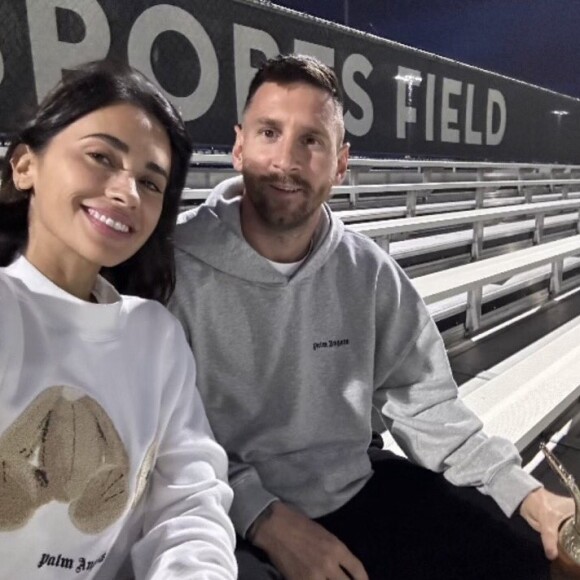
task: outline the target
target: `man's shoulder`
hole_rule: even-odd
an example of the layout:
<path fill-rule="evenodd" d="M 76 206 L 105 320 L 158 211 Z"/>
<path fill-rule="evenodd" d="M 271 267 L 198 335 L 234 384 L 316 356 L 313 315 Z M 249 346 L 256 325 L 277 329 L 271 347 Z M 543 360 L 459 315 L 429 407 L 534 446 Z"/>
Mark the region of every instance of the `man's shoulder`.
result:
<path fill-rule="evenodd" d="M 338 260 L 344 265 L 349 265 L 360 279 L 365 275 L 370 278 L 374 277 L 377 282 L 382 288 L 389 287 L 406 287 L 412 284 L 406 274 L 393 257 L 370 238 L 346 227 L 339 246 Z"/>
<path fill-rule="evenodd" d="M 344 249 L 351 253 L 355 253 L 357 258 L 366 260 L 378 264 L 390 264 L 394 261 L 389 254 L 384 250 L 373 240 L 367 236 L 350 229 L 346 225 L 341 241 Z"/>
<path fill-rule="evenodd" d="M 191 234 L 199 221 L 204 219 L 204 214 L 206 211 L 204 204 L 185 210 L 178 215 L 174 235 L 174 243 L 176 247 L 184 246 L 189 244 L 191 239 Z"/>
<path fill-rule="evenodd" d="M 176 258 L 183 254 L 188 255 L 192 254 L 194 249 L 204 242 L 205 236 L 205 232 L 209 223 L 213 220 L 212 210 L 204 205 L 202 205 L 189 209 L 179 214 L 177 224 L 173 236 L 173 242 Z"/>
<path fill-rule="evenodd" d="M 202 206 L 203 205 L 199 205 L 192 208 L 190 208 L 179 213 L 176 224 L 176 230 L 178 231 L 184 228 L 187 228 L 189 223 L 193 220 L 198 213 Z"/>

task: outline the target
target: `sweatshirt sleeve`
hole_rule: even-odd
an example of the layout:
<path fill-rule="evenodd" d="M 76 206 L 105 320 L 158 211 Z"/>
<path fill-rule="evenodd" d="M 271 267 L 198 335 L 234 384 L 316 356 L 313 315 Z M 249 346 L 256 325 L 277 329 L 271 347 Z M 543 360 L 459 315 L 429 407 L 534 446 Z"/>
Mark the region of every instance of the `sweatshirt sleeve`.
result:
<path fill-rule="evenodd" d="M 459 486 L 475 486 L 483 493 L 492 497 L 506 515 L 510 516 L 529 493 L 542 485 L 521 468 L 521 458 L 513 443 L 498 437 L 488 437 L 482 430 L 482 421 L 459 400 L 457 387 L 453 378 L 443 341 L 421 298 L 401 272 L 396 314 L 388 316 L 389 324 L 378 323 L 375 404 L 382 410 L 392 435 L 410 459 L 431 470 L 443 473 L 450 482 Z M 400 337 L 395 348 L 385 346 L 394 336 Z M 384 356 L 384 351 L 389 351 L 393 356 Z"/>
<path fill-rule="evenodd" d="M 132 559 L 136 580 L 165 580 L 174 579 L 233 580 L 238 576 L 234 554 L 235 536 L 232 524 L 227 514 L 232 498 L 232 492 L 227 483 L 227 458 L 224 451 L 215 441 L 207 420 L 202 401 L 194 382 L 196 365 L 184 339 L 174 359 L 170 380 L 180 382 L 179 395 L 171 401 L 173 410 L 168 419 L 164 435 L 160 443 L 156 461 L 151 477 L 144 518 L 143 538 L 132 548 Z"/>
<path fill-rule="evenodd" d="M 234 457 L 229 456 L 229 481 L 234 491 L 234 497 L 230 512 L 230 516 L 237 532 L 241 537 L 245 537 L 248 530 L 252 523 L 266 507 L 278 498 L 264 488 L 259 475 L 255 468 L 249 464 L 240 461 Z M 191 346 L 192 338 L 192 313 L 195 307 L 194 292 L 188 287 L 190 278 L 188 263 L 180 260 L 179 249 L 176 254 L 179 275 L 174 293 L 169 303 L 168 308 L 181 323 L 187 339 Z"/>
<path fill-rule="evenodd" d="M 255 468 L 248 464 L 230 459 L 230 466 L 229 473 L 230 483 L 234 491 L 234 498 L 230 514 L 236 530 L 241 537 L 245 537 L 251 525 L 266 507 L 278 499 L 277 497 L 265 489 Z"/>

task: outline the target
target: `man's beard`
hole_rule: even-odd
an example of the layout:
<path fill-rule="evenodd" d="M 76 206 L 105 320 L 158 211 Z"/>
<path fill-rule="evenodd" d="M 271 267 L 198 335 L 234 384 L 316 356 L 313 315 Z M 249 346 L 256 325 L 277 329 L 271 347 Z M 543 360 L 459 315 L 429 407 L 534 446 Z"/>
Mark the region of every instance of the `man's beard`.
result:
<path fill-rule="evenodd" d="M 256 212 L 262 220 L 271 230 L 279 232 L 287 232 L 303 226 L 319 208 L 322 203 L 329 197 L 330 185 L 326 188 L 321 188 L 317 191 L 313 190 L 309 183 L 299 176 L 290 177 L 282 177 L 278 174 L 259 175 L 247 169 L 242 172 L 244 183 L 244 189 Z M 289 195 L 291 199 L 284 199 L 282 193 L 279 198 L 274 194 L 267 191 L 268 187 L 273 185 L 282 185 L 299 188 L 301 191 Z M 300 196 L 299 204 L 292 196 Z"/>

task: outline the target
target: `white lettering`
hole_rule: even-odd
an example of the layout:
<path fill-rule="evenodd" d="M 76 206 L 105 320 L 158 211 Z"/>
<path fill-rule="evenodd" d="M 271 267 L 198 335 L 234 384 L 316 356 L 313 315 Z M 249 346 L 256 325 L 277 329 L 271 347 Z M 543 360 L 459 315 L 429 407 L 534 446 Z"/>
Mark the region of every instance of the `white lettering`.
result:
<path fill-rule="evenodd" d="M 151 58 L 152 45 L 160 34 L 167 31 L 172 31 L 182 34 L 191 44 L 197 53 L 200 66 L 200 77 L 197 87 L 190 95 L 183 97 L 172 95 L 165 91 L 166 95 L 180 111 L 185 121 L 194 120 L 204 115 L 212 105 L 218 92 L 219 82 L 219 68 L 217 55 L 211 40 L 203 27 L 191 14 L 180 8 L 168 5 L 157 5 L 146 10 L 137 18 L 130 34 L 127 48 L 129 63 L 150 78 L 158 82 L 152 69 Z"/>
<path fill-rule="evenodd" d="M 435 75 L 430 73 L 427 76 L 426 103 L 425 132 L 425 137 L 427 141 L 434 141 L 434 117 L 435 95 Z"/>
<path fill-rule="evenodd" d="M 110 32 L 106 15 L 96 0 L 26 0 L 31 49 L 36 86 L 37 99 L 40 101 L 61 78 L 63 69 L 71 69 L 85 62 L 106 57 L 110 46 Z M 58 37 L 56 8 L 73 11 L 83 20 L 85 27 L 85 36 L 82 41 L 75 43 L 60 41 Z"/>
<path fill-rule="evenodd" d="M 415 107 L 410 106 L 412 102 L 413 87 L 419 85 L 422 79 L 420 71 L 409 69 L 405 67 L 399 66 L 396 78 L 397 82 L 397 138 L 402 139 L 406 138 L 406 123 L 416 123 L 417 112 Z"/>
<path fill-rule="evenodd" d="M 351 134 L 360 137 L 366 135 L 370 130 L 372 126 L 374 117 L 373 103 L 369 96 L 354 80 L 355 73 L 360 73 L 367 79 L 373 69 L 372 65 L 366 57 L 360 54 L 352 54 L 345 60 L 342 71 L 342 85 L 346 95 L 356 103 L 362 109 L 362 116 L 359 118 L 354 117 L 350 111 L 346 111 L 344 117 L 346 131 Z"/>
<path fill-rule="evenodd" d="M 475 88 L 473 84 L 468 84 L 467 87 L 466 108 L 465 129 L 465 143 L 467 144 L 482 145 L 482 133 L 479 131 L 474 131 L 473 128 L 474 104 L 474 90 Z"/>
<path fill-rule="evenodd" d="M 237 24 L 234 24 L 234 58 L 238 120 L 241 120 L 243 110 L 249 87 L 256 70 L 251 63 L 251 56 L 252 50 L 259 51 L 268 58 L 274 57 L 280 52 L 277 44 L 273 37 L 261 30 Z"/>
<path fill-rule="evenodd" d="M 450 127 L 451 124 L 457 124 L 458 120 L 458 110 L 451 107 L 450 100 L 450 95 L 460 95 L 462 91 L 462 83 L 456 80 L 443 77 L 442 98 L 441 123 L 441 142 L 460 143 L 460 134 L 459 130 Z"/>
<path fill-rule="evenodd" d="M 420 141 L 476 145 L 498 146 L 504 138 L 507 126 L 507 109 L 505 97 L 499 90 L 405 67 L 398 65 L 396 77 L 396 139 L 411 139 L 420 151 Z M 39 100 L 61 79 L 63 72 L 85 62 L 107 57 L 112 43 L 108 19 L 99 0 L 24 0 L 27 11 L 35 88 Z M 213 41 L 200 22 L 187 10 L 168 4 L 155 4 L 139 14 L 129 31 L 126 50 L 129 63 L 159 84 L 153 69 L 156 56 L 152 49 L 159 36 L 166 32 L 182 35 L 195 51 L 199 62 L 199 76 L 190 94 L 177 96 L 165 91 L 187 122 L 203 117 L 217 101 L 220 84 L 220 64 Z M 343 63 L 334 47 L 294 38 L 293 47 L 295 52 L 315 56 L 332 68 L 336 67 L 349 107 L 344 110 L 345 128 L 349 135 L 362 138 L 370 133 L 374 125 L 374 100 L 385 96 L 374 93 L 368 81 L 376 66 L 364 54 L 346 54 Z M 272 58 L 281 52 L 276 39 L 266 31 L 233 22 L 233 60 L 235 83 L 236 112 L 240 120 L 251 81 L 259 64 L 256 57 Z M 60 10 L 84 25 L 84 36 L 79 40 L 60 28 Z M 0 83 L 6 83 L 6 56 L 0 52 Z M 116 58 L 123 58 L 123 47 L 117 47 Z M 390 129 L 393 119 L 380 119 Z M 478 107 L 486 107 L 486 119 Z M 186 55 L 175 55 L 176 59 L 185 59 Z M 232 58 L 227 55 L 219 55 L 222 59 Z"/>
<path fill-rule="evenodd" d="M 486 133 L 486 144 L 494 146 L 499 145 L 503 139 L 505 133 L 507 122 L 507 110 L 505 98 L 499 90 L 493 89 L 489 89 L 488 91 Z M 493 129 L 494 106 L 497 106 L 499 113 L 499 122 L 497 131 L 494 134 Z"/>
<path fill-rule="evenodd" d="M 305 54 L 314 57 L 318 59 L 331 68 L 334 68 L 335 60 L 335 50 L 326 46 L 308 42 L 303 40 L 295 39 L 294 44 L 294 52 L 297 54 Z"/>

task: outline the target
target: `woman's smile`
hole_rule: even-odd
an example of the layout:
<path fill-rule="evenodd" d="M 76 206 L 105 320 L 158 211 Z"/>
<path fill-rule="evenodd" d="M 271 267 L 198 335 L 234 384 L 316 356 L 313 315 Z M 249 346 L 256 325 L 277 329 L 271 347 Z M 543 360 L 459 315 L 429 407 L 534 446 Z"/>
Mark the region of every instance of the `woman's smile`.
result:
<path fill-rule="evenodd" d="M 117 212 L 104 209 L 98 210 L 94 208 L 90 207 L 81 206 L 86 213 L 90 222 L 97 230 L 106 234 L 118 234 L 123 238 L 135 232 L 135 228 L 131 224 L 132 220 L 127 216 L 119 216 Z"/>

